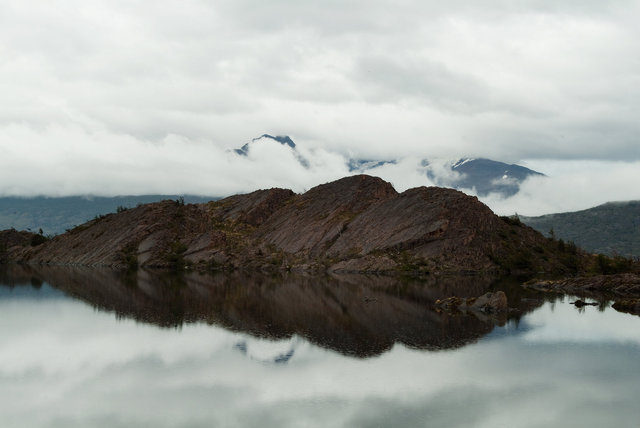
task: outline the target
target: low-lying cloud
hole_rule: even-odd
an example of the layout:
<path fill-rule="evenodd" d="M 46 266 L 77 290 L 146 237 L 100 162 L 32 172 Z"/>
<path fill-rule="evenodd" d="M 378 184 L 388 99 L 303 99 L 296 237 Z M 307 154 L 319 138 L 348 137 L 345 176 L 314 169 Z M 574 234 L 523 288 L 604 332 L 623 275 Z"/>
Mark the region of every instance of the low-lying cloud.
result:
<path fill-rule="evenodd" d="M 132 195 L 141 194 L 191 194 L 218 197 L 272 187 L 290 188 L 297 192 L 303 192 L 317 185 L 359 172 L 348 172 L 348 158 L 340 153 L 298 142 L 297 152 L 268 138 L 252 144 L 247 156 L 239 156 L 229 147 L 224 149 L 206 140 L 195 141 L 174 134 L 157 141 L 142 141 L 127 135 L 116 134 L 108 131 L 90 132 L 78 127 L 49 126 L 38 131 L 28 126 L 14 124 L 0 127 L 0 196 Z M 479 198 L 497 213 L 503 215 L 519 214 L 534 215 L 583 209 L 609 201 L 640 199 L 640 162 L 570 161 L 529 161 L 524 165 L 548 175 L 544 177 L 531 177 L 521 184 L 520 192 L 509 198 L 493 194 Z M 390 181 L 398 191 L 420 186 L 454 184 L 460 175 L 450 168 L 451 160 L 440 158 L 429 159 L 428 165 L 418 156 L 406 156 L 364 172 Z M 301 164 L 297 156 L 301 156 L 309 162 L 308 168 Z M 472 196 L 477 192 L 473 189 L 461 189 Z M 19 145 L 9 144 L 11 141 L 22 141 Z"/>
<path fill-rule="evenodd" d="M 520 187 L 520 191 L 511 198 L 503 198 L 498 195 L 490 195 L 481 199 L 496 212 L 504 215 L 519 214 L 530 216 L 561 212 L 574 211 L 590 208 L 608 202 L 617 201 L 640 200 L 640 189 L 635 183 L 640 182 L 640 162 L 548 161 L 550 175 L 546 177 L 530 176 Z M 543 162 L 535 162 L 542 168 L 537 171 L 545 170 Z"/>

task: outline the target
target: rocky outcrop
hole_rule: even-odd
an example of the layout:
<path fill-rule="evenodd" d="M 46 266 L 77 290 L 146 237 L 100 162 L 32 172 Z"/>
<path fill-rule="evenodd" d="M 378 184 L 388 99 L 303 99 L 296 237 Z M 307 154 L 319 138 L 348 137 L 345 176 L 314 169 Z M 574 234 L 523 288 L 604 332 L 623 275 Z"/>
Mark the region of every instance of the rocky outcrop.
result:
<path fill-rule="evenodd" d="M 118 213 L 99 217 L 39 245 L 4 245 L 6 258 L 28 264 L 61 264 L 215 269 L 310 270 L 425 273 L 430 272 L 566 272 L 577 269 L 583 259 L 582 253 L 561 251 L 539 233 L 517 221 L 498 217 L 476 198 L 451 189 L 420 187 L 398 194 L 388 182 L 371 176 L 356 175 L 318 186 L 299 196 L 286 189 L 262 190 L 205 204 L 184 204 L 180 201 L 166 201 L 144 205 Z"/>
<path fill-rule="evenodd" d="M 455 296 L 441 300 L 437 300 L 435 303 L 436 307 L 450 311 L 454 310 L 465 311 L 478 311 L 486 313 L 494 313 L 505 312 L 508 310 L 508 306 L 506 294 L 502 291 L 498 291 L 496 292 L 489 292 L 477 297 L 467 298 L 463 298 Z"/>

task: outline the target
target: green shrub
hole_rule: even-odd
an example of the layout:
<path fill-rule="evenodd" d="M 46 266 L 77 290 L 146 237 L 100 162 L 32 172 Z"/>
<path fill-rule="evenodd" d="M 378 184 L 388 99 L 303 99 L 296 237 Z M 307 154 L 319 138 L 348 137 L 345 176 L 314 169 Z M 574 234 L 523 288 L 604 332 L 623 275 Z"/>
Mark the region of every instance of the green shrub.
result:
<path fill-rule="evenodd" d="M 602 254 L 598 254 L 596 261 L 596 272 L 607 275 L 609 274 L 624 273 L 630 272 L 634 269 L 634 264 L 632 259 L 617 255 L 611 258 Z"/>
<path fill-rule="evenodd" d="M 188 247 L 184 244 L 178 240 L 176 240 L 170 244 L 165 257 L 167 263 L 169 267 L 173 270 L 184 270 L 186 263 L 185 264 L 184 254 Z"/>
<path fill-rule="evenodd" d="M 512 216 L 501 216 L 500 218 L 505 222 L 510 225 L 515 226 L 519 226 L 520 228 L 523 224 L 519 218 L 520 217 L 516 214 Z"/>
<path fill-rule="evenodd" d="M 138 261 L 137 254 L 138 244 L 134 242 L 130 242 L 124 246 L 120 252 L 119 257 L 123 264 L 126 266 L 127 270 L 135 271 L 138 267 Z"/>
<path fill-rule="evenodd" d="M 40 245 L 48 241 L 48 238 L 42 235 L 42 234 L 33 235 L 33 236 L 31 240 L 30 245 L 33 247 Z"/>

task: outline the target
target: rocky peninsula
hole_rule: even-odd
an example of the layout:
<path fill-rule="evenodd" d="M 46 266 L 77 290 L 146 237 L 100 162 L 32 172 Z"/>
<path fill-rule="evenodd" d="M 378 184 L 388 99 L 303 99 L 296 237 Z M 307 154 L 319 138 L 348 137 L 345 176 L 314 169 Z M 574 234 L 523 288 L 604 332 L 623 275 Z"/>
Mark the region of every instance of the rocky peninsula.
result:
<path fill-rule="evenodd" d="M 35 234 L 10 230 L 0 232 L 0 259 L 25 264 L 106 266 L 126 268 L 144 267 L 153 268 L 218 270 L 244 269 L 349 272 L 400 272 L 418 274 L 453 272 L 514 273 L 531 275 L 541 272 L 567 275 L 586 270 L 593 258 L 572 246 L 558 245 L 515 218 L 499 217 L 476 198 L 455 190 L 435 187 L 417 187 L 398 194 L 389 182 L 372 176 L 356 175 L 318 186 L 302 194 L 279 188 L 257 191 L 203 204 L 184 204 L 181 200 L 147 204 L 98 217 L 50 239 L 42 239 Z"/>

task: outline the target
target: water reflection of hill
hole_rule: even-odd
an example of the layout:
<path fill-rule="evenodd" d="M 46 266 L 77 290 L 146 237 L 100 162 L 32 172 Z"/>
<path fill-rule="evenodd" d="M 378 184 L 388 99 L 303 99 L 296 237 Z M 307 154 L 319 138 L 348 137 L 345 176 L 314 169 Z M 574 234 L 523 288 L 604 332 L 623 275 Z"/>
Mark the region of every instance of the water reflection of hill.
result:
<path fill-rule="evenodd" d="M 118 317 L 129 318 L 163 327 L 175 327 L 192 322 L 204 322 L 266 338 L 279 339 L 297 334 L 321 346 L 346 354 L 363 357 L 384 353 L 397 342 L 420 349 L 436 350 L 459 347 L 472 342 L 489 333 L 496 323 L 502 323 L 507 319 L 483 319 L 473 316 L 452 315 L 436 312 L 432 305 L 436 299 L 453 295 L 476 296 L 496 287 L 491 278 L 471 276 L 442 278 L 425 281 L 406 281 L 390 277 L 354 275 L 335 277 L 314 277 L 290 274 L 273 276 L 241 273 L 210 275 L 188 273 L 180 276 L 141 270 L 132 275 L 108 269 L 59 267 L 27 267 L 13 266 L 2 275 L 2 283 L 32 285 L 44 282 L 101 310 L 115 312 Z M 543 301 L 517 298 L 511 305 L 526 311 L 539 306 Z"/>

